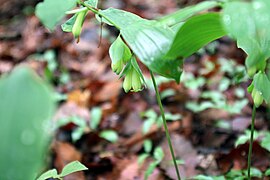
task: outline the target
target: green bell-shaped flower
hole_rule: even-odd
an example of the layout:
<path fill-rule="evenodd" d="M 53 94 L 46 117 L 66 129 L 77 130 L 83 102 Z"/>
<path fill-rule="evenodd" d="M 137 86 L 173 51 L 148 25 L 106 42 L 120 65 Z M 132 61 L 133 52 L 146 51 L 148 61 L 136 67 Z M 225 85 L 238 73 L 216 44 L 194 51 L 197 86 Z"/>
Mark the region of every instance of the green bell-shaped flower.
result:
<path fill-rule="evenodd" d="M 72 29 L 72 33 L 76 39 L 77 38 L 78 38 L 78 42 L 79 42 L 79 38 L 81 33 L 84 20 L 86 15 L 88 11 L 86 10 L 84 11 L 78 12 L 77 15 L 75 22 Z"/>
<path fill-rule="evenodd" d="M 124 62 L 121 60 L 116 63 L 115 64 L 111 63 L 111 67 L 114 72 L 118 75 L 119 75 L 122 70 L 124 66 Z"/>
<path fill-rule="evenodd" d="M 123 87 L 125 91 L 126 92 L 130 91 L 135 92 L 141 91 L 143 88 L 142 89 L 143 84 L 142 79 L 141 81 L 140 75 L 132 66 L 128 71 L 125 78 L 123 83 Z"/>
<path fill-rule="evenodd" d="M 132 86 L 132 73 L 130 70 L 126 75 L 126 76 L 123 83 L 123 88 L 126 93 L 130 90 L 131 90 Z"/>
<path fill-rule="evenodd" d="M 251 93 L 254 103 L 254 105 L 258 108 L 263 102 L 263 98 L 262 93 L 255 88 L 253 88 L 252 93 L 252 95 Z"/>

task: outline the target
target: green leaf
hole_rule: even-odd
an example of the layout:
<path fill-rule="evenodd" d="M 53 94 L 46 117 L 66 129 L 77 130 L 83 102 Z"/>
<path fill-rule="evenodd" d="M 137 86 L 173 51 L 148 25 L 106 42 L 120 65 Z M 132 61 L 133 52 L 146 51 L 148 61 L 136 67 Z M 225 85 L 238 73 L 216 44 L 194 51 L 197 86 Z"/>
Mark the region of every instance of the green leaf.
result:
<path fill-rule="evenodd" d="M 174 32 L 169 28 L 165 28 L 160 26 L 156 23 L 150 22 L 147 23 L 143 22 L 139 22 L 126 27 L 120 31 L 122 35 L 126 41 L 133 51 L 145 65 L 153 71 L 165 77 L 174 79 L 177 82 L 179 82 L 182 71 L 183 60 L 178 58 L 174 59 L 164 58 L 170 46 L 174 36 Z"/>
<path fill-rule="evenodd" d="M 74 161 L 66 165 L 65 166 L 62 171 L 60 175 L 59 173 L 59 177 L 63 177 L 75 172 L 86 170 L 88 170 L 88 168 L 86 167 L 78 161 Z"/>
<path fill-rule="evenodd" d="M 23 67 L 16 67 L 10 75 L 3 76 L 0 80 L 0 129 L 0 136 L 3 137 L 1 141 L 0 156 L 0 167 L 1 171 L 0 175 L 0 179 L 35 179 L 43 166 L 44 156 L 49 146 L 48 145 L 52 131 L 49 129 L 50 121 L 49 121 L 52 116 L 54 109 L 54 95 L 48 85 L 36 75 L 34 71 L 29 68 Z"/>
<path fill-rule="evenodd" d="M 145 65 L 153 71 L 165 77 L 174 79 L 179 83 L 182 69 L 183 60 L 178 58 L 173 59 L 163 58 L 169 49 L 174 36 L 174 31 L 168 27 L 165 27 L 155 21 L 146 20 L 134 14 L 124 11 L 112 8 L 102 11 L 98 11 L 106 18 L 102 18 L 102 21 L 110 25 L 114 25 L 115 27 L 119 29 L 122 36 L 126 42 L 135 54 Z M 96 16 L 98 19 L 100 18 Z"/>
<path fill-rule="evenodd" d="M 248 55 L 246 62 L 248 68 L 256 66 L 270 57 L 270 53 L 268 49 L 270 44 L 270 31 L 269 27 L 270 23 L 269 20 L 270 16 L 269 9 L 270 8 L 269 1 L 265 0 L 255 0 L 251 2 L 230 2 L 225 4 L 223 16 L 223 21 L 226 29 L 231 36 L 237 40 L 238 47 L 242 48 Z"/>
<path fill-rule="evenodd" d="M 166 121 L 174 121 L 182 119 L 182 115 L 178 114 L 165 113 Z"/>
<path fill-rule="evenodd" d="M 249 139 L 249 137 L 245 135 L 242 135 L 238 138 L 237 139 L 235 143 L 235 147 L 240 146 L 238 145 L 245 144 Z"/>
<path fill-rule="evenodd" d="M 223 26 L 220 14 L 216 13 L 208 13 L 206 14 L 199 15 L 191 18 L 182 26 L 176 34 L 170 48 L 169 52 L 167 53 L 167 57 L 169 57 L 173 59 L 179 57 L 187 57 L 191 55 L 207 44 L 227 34 L 223 28 Z"/>
<path fill-rule="evenodd" d="M 160 93 L 160 95 L 162 100 L 169 97 L 175 96 L 176 94 L 175 90 L 171 89 L 167 89 L 163 91 Z"/>
<path fill-rule="evenodd" d="M 115 131 L 111 130 L 106 130 L 102 131 L 99 135 L 101 137 L 113 143 L 115 143 L 118 139 L 118 135 Z"/>
<path fill-rule="evenodd" d="M 196 14 L 202 11 L 213 8 L 214 7 L 218 6 L 218 3 L 214 1 L 206 1 L 199 3 L 193 6 L 190 6 L 179 10 L 173 13 L 163 17 L 158 20 L 160 23 L 168 26 L 172 26 L 182 21 L 184 21 L 189 18 L 195 14 Z"/>
<path fill-rule="evenodd" d="M 123 29 L 129 26 L 138 23 L 136 22 L 146 21 L 148 21 L 142 18 L 137 15 L 126 11 L 113 8 L 109 8 L 105 10 L 100 10 L 99 13 L 100 14 L 104 17 L 106 17 L 107 18 L 102 18 L 102 22 L 106 23 L 106 24 L 115 26 L 116 28 Z M 97 14 L 97 18 L 100 22 L 100 19 L 98 15 Z"/>
<path fill-rule="evenodd" d="M 91 116 L 90 125 L 91 129 L 96 130 L 99 124 L 102 117 L 102 109 L 99 107 L 94 107 L 94 109 L 93 107 L 91 111 L 90 114 L 91 112 Z"/>
<path fill-rule="evenodd" d="M 76 128 L 76 129 L 72 131 L 71 136 L 73 142 L 75 142 L 81 138 L 84 133 L 84 131 L 85 127 L 80 127 Z"/>
<path fill-rule="evenodd" d="M 214 108 L 215 106 L 215 104 L 209 101 L 207 101 L 200 103 L 200 104 L 196 102 L 189 102 L 186 104 L 186 108 L 190 109 L 191 110 L 196 113 L 199 112 L 203 111 L 209 108 Z"/>
<path fill-rule="evenodd" d="M 225 177 L 223 176 L 208 176 L 202 175 L 198 175 L 194 177 L 191 179 L 198 180 L 225 180 Z"/>
<path fill-rule="evenodd" d="M 138 158 L 138 164 L 141 165 L 142 165 L 146 158 L 150 156 L 149 155 L 148 153 L 142 153 L 144 154 L 140 154 Z"/>
<path fill-rule="evenodd" d="M 198 175 L 194 177 L 191 179 L 200 180 L 214 180 L 212 177 L 203 175 Z"/>
<path fill-rule="evenodd" d="M 61 27 L 64 32 L 72 32 L 72 29 L 76 20 L 77 14 L 74 15 L 63 24 L 62 23 Z"/>
<path fill-rule="evenodd" d="M 53 30 L 55 27 L 61 20 L 65 15 L 65 12 L 73 8 L 76 4 L 76 0 L 44 0 L 44 2 L 40 2 L 36 7 L 36 9 L 35 14 L 48 29 Z"/>
<path fill-rule="evenodd" d="M 247 130 L 244 132 L 246 133 L 238 137 L 235 143 L 235 147 L 240 146 L 238 145 L 245 144 L 248 140 L 249 142 L 251 132 L 248 130 Z M 254 131 L 254 139 L 256 140 L 258 138 L 258 134 L 257 131 Z"/>
<path fill-rule="evenodd" d="M 242 171 L 238 170 L 231 170 L 226 174 L 226 178 L 230 179 L 234 179 L 243 180 L 245 179 L 245 175 L 244 177 Z"/>
<path fill-rule="evenodd" d="M 161 147 L 156 147 L 154 151 L 154 155 L 153 153 L 155 159 L 157 162 L 161 162 L 164 157 L 164 153 Z"/>
<path fill-rule="evenodd" d="M 265 176 L 270 176 L 270 169 L 269 169 L 265 171 Z"/>
<path fill-rule="evenodd" d="M 270 132 L 267 132 L 266 134 L 262 139 L 260 143 L 261 146 L 270 152 Z"/>
<path fill-rule="evenodd" d="M 261 72 L 257 73 L 254 77 L 254 88 L 255 88 L 261 93 L 263 97 L 266 102 L 266 103 L 270 102 L 270 90 L 269 92 L 270 86 L 270 82 L 266 74 Z"/>
<path fill-rule="evenodd" d="M 150 129 L 155 122 L 156 120 L 152 118 L 150 118 L 145 121 L 144 122 L 142 127 L 142 131 L 145 135 L 148 131 L 149 132 Z"/>
<path fill-rule="evenodd" d="M 252 177 L 262 178 L 262 174 L 263 175 L 261 171 L 259 169 L 255 168 L 251 168 L 250 171 L 251 178 Z M 247 171 L 244 171 L 244 172 L 247 177 Z"/>
<path fill-rule="evenodd" d="M 154 169 L 157 167 L 158 163 L 159 162 L 154 162 L 150 163 L 150 164 L 147 169 L 145 173 L 144 180 L 147 180 L 149 176 L 153 173 Z"/>
<path fill-rule="evenodd" d="M 152 109 L 151 109 L 147 110 L 147 111 L 142 113 L 141 115 L 144 117 L 148 118 L 149 120 L 149 118 L 156 119 L 158 117 L 156 112 Z"/>
<path fill-rule="evenodd" d="M 146 153 L 150 153 L 152 149 L 153 145 L 151 140 L 147 139 L 148 140 L 145 140 L 143 145 L 144 149 L 144 150 Z"/>
<path fill-rule="evenodd" d="M 92 7 L 93 7 L 97 8 L 98 2 L 98 0 L 88 0 L 84 2 L 86 4 Z"/>
<path fill-rule="evenodd" d="M 58 174 L 56 169 L 51 169 L 53 170 L 49 170 L 44 173 L 38 178 L 36 179 L 39 180 L 45 180 L 51 178 L 55 178 L 59 175 Z"/>

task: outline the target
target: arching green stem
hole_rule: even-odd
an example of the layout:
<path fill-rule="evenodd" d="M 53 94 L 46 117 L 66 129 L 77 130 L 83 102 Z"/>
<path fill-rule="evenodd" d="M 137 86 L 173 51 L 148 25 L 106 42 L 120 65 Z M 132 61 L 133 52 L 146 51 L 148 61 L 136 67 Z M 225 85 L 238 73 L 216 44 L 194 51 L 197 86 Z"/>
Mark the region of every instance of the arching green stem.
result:
<path fill-rule="evenodd" d="M 90 6 L 82 1 L 78 0 L 77 2 L 84 7 L 85 7 L 89 10 L 93 12 L 94 14 L 98 15 L 106 20 L 116 28 L 120 30 L 120 28 L 107 17 L 101 13 L 100 13 L 98 8 L 93 8 L 95 7 Z"/>
<path fill-rule="evenodd" d="M 152 71 L 150 70 L 151 77 L 156 94 L 157 101 L 160 109 L 161 117 L 162 115 L 163 125 L 165 130 L 166 136 L 169 146 L 171 154 L 175 168 L 176 173 L 178 178 L 178 180 L 181 180 L 180 174 L 178 168 L 174 152 L 170 137 L 170 136 L 167 125 L 165 115 L 163 106 L 161 100 L 160 96 L 155 79 L 155 78 Z"/>
<path fill-rule="evenodd" d="M 250 141 L 249 145 L 248 160 L 248 180 L 251 180 L 251 173 L 250 175 L 251 167 L 251 163 L 252 149 L 253 145 L 254 133 L 255 120 L 256 112 L 256 107 L 257 106 L 253 105 L 252 117 L 251 130 Z"/>

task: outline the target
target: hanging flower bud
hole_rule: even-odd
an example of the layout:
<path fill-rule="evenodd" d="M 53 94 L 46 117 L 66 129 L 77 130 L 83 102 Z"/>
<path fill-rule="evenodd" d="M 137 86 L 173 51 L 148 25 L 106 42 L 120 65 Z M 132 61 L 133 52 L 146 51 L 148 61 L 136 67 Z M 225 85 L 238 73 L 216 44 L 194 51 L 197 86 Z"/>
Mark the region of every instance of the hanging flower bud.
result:
<path fill-rule="evenodd" d="M 112 62 L 111 67 L 112 69 L 118 76 L 122 70 L 124 65 L 123 62 L 124 61 L 119 61 L 114 64 Z"/>
<path fill-rule="evenodd" d="M 72 29 L 72 32 L 75 38 L 78 38 L 77 42 L 79 42 L 79 38 L 81 33 L 83 24 L 86 14 L 88 11 L 86 10 L 84 11 L 78 12 L 77 15 L 75 22 Z"/>
<path fill-rule="evenodd" d="M 254 105 L 258 108 L 263 102 L 263 100 L 262 93 L 257 90 L 256 88 L 253 88 L 252 92 L 252 96 L 254 103 Z"/>
<path fill-rule="evenodd" d="M 127 73 L 123 83 L 123 88 L 126 93 L 131 90 L 132 86 L 132 70 L 134 69 L 130 69 Z"/>
<path fill-rule="evenodd" d="M 128 71 L 125 78 L 123 83 L 123 87 L 125 91 L 126 92 L 130 91 L 135 92 L 141 91 L 142 90 L 142 86 L 143 84 L 139 74 L 132 66 Z"/>
<path fill-rule="evenodd" d="M 112 61 L 111 65 L 112 69 L 116 74 L 120 74 L 125 64 L 127 64 L 130 60 L 132 56 L 131 52 L 127 45 L 125 44 L 120 35 L 119 35 L 117 39 L 114 41 L 109 50 L 109 54 Z"/>
<path fill-rule="evenodd" d="M 134 69 L 133 68 L 132 77 L 132 87 L 134 92 L 135 92 L 141 91 L 142 87 L 141 89 L 142 86 L 142 83 L 138 72 Z"/>
<path fill-rule="evenodd" d="M 248 68 L 247 71 L 249 77 L 252 78 L 255 74 L 257 70 L 256 66 L 255 66 Z"/>

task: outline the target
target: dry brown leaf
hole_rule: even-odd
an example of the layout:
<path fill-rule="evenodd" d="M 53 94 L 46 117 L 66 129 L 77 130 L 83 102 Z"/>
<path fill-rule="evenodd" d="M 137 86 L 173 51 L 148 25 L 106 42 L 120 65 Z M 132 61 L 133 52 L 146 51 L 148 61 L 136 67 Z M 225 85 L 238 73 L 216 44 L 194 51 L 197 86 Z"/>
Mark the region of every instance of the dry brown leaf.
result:
<path fill-rule="evenodd" d="M 73 103 L 74 103 L 81 107 L 87 107 L 88 105 L 88 104 L 91 94 L 92 93 L 88 90 L 83 90 L 85 91 L 79 90 L 75 90 L 71 92 L 68 95 L 68 100 L 66 101 Z"/>

